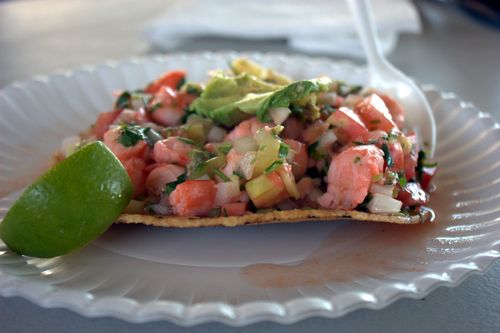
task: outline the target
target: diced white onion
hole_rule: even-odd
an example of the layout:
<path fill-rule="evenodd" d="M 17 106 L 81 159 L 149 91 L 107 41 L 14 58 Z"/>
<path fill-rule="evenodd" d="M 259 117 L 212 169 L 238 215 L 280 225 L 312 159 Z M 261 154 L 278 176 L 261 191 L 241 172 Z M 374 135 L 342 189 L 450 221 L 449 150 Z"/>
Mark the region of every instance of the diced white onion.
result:
<path fill-rule="evenodd" d="M 319 141 L 318 146 L 322 148 L 330 148 L 333 143 L 337 141 L 337 136 L 332 132 L 334 131 L 328 130 L 320 137 Z"/>
<path fill-rule="evenodd" d="M 402 202 L 391 197 L 383 194 L 375 193 L 372 198 L 367 205 L 368 210 L 372 213 L 396 213 L 400 212 L 402 206 Z"/>
<path fill-rule="evenodd" d="M 233 142 L 233 148 L 239 153 L 244 154 L 251 151 L 256 151 L 258 147 L 258 145 L 256 141 L 251 137 L 244 137 L 234 140 Z"/>
<path fill-rule="evenodd" d="M 273 120 L 276 125 L 280 125 L 288 118 L 291 113 L 291 109 L 283 107 L 279 107 L 277 108 L 273 108 L 269 110 L 269 114 Z"/>
<path fill-rule="evenodd" d="M 148 206 L 148 209 L 157 215 L 162 215 L 162 216 L 166 215 L 170 215 L 172 212 L 172 210 L 170 206 L 164 204 L 158 203 L 156 204 L 152 204 Z"/>
<path fill-rule="evenodd" d="M 78 136 L 70 136 L 62 140 L 60 148 L 60 153 L 65 157 L 69 156 L 70 155 L 74 152 L 76 148 L 81 142 L 81 138 Z"/>
<path fill-rule="evenodd" d="M 285 168 L 279 168 L 278 172 L 284 184 L 286 189 L 290 196 L 296 199 L 300 198 L 300 193 L 297 187 L 293 174 L 289 171 L 285 170 Z"/>
<path fill-rule="evenodd" d="M 256 151 L 251 151 L 253 152 L 248 152 L 244 154 L 243 158 L 240 160 L 239 165 L 239 169 L 245 178 L 246 180 L 250 180 L 252 177 L 254 169 L 256 156 Z"/>
<path fill-rule="evenodd" d="M 370 187 L 369 192 L 373 193 L 377 193 L 392 197 L 393 197 L 394 189 L 394 185 L 384 185 L 373 183 Z"/>
<path fill-rule="evenodd" d="M 209 142 L 219 142 L 223 141 L 227 133 L 225 129 L 222 128 L 217 126 L 213 126 L 208 133 L 208 135 L 207 137 Z"/>
<path fill-rule="evenodd" d="M 217 190 L 215 200 L 215 206 L 221 206 L 230 202 L 234 198 L 240 196 L 240 187 L 238 181 L 231 181 L 229 182 L 222 182 L 216 184 Z"/>

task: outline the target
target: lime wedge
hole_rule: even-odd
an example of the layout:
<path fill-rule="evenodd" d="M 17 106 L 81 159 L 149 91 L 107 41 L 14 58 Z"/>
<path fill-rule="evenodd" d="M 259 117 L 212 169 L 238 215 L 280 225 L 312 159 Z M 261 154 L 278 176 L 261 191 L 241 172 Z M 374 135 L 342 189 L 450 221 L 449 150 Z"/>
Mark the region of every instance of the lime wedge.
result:
<path fill-rule="evenodd" d="M 25 191 L 10 209 L 0 225 L 0 237 L 10 249 L 20 254 L 37 257 L 53 257 L 65 254 L 83 246 L 104 232 L 126 207 L 132 197 L 133 187 L 128 175 L 120 162 L 102 142 L 95 142 L 85 146 L 55 166 L 30 186 Z"/>

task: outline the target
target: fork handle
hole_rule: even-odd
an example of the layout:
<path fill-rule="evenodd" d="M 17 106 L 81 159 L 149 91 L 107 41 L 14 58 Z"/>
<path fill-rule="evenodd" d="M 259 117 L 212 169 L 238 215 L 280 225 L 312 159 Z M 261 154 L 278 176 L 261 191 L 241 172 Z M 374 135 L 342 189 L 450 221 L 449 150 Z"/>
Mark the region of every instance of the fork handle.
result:
<path fill-rule="evenodd" d="M 369 1 L 365 0 L 347 0 L 352 15 L 354 19 L 355 25 L 364 50 L 369 68 L 379 68 L 386 64 L 386 60 L 381 51 L 381 50 L 376 33 L 376 28 L 372 14 L 372 10 Z"/>

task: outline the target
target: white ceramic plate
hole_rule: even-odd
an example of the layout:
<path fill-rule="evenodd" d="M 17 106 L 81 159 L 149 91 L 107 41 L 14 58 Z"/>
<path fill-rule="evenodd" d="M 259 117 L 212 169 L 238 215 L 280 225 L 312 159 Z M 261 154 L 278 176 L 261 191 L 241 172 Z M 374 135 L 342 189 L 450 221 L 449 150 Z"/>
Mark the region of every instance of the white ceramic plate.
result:
<path fill-rule="evenodd" d="M 184 326 L 215 320 L 239 326 L 265 320 L 289 323 L 311 316 L 337 317 L 359 308 L 381 308 L 402 297 L 422 297 L 439 285 L 456 285 L 470 272 L 483 270 L 500 256 L 500 128 L 489 116 L 453 95 L 425 85 L 424 90 L 435 113 L 438 127 L 437 157 L 440 167 L 431 204 L 438 217 L 434 224 L 403 226 L 355 222 L 311 223 L 230 228 L 211 228 L 192 230 L 171 230 L 140 226 L 115 225 L 106 234 L 82 250 L 67 256 L 46 260 L 21 257 L 10 252 L 3 246 L 0 250 L 0 294 L 6 296 L 21 295 L 44 307 L 62 307 L 72 309 L 86 316 L 112 316 L 135 322 L 165 319 Z M 230 53 L 196 53 L 132 60 L 95 66 L 14 84 L 0 92 L 0 217 L 4 215 L 22 188 L 31 182 L 48 166 L 52 152 L 58 148 L 61 139 L 74 134 L 90 125 L 98 113 L 111 107 L 113 89 L 141 87 L 167 69 L 186 68 L 191 80 L 204 80 L 207 70 L 226 66 L 228 59 L 242 54 Z M 355 83 L 363 83 L 365 70 L 349 64 L 315 58 L 253 53 L 245 55 L 296 78 L 307 78 L 324 74 Z"/>

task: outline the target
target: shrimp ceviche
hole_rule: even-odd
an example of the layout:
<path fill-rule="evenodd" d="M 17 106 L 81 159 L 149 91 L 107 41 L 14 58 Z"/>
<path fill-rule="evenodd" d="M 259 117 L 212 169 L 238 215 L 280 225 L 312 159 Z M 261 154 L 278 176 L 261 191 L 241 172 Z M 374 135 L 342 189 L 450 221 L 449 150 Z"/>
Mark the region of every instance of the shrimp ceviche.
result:
<path fill-rule="evenodd" d="M 100 114 L 89 130 L 79 136 L 64 140 L 60 153 L 62 159 L 84 143 L 101 140 L 124 165 L 134 187 L 133 199 L 124 213 L 150 215 L 162 218 L 182 217 L 203 218 L 252 215 L 280 211 L 313 210 L 355 212 L 364 212 L 366 216 L 383 216 L 402 217 L 418 214 L 429 201 L 430 183 L 437 165 L 428 161 L 415 133 L 405 127 L 405 114 L 402 106 L 392 97 L 377 91 L 326 77 L 295 81 L 270 69 L 266 69 L 246 59 L 236 59 L 231 62 L 229 70 L 211 71 L 207 82 L 190 82 L 188 73 L 183 70 L 169 71 L 142 89 L 117 92 L 113 110 Z"/>

